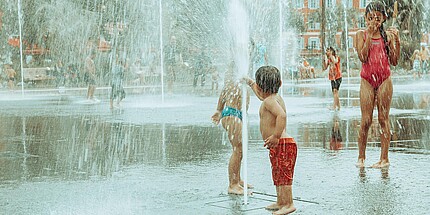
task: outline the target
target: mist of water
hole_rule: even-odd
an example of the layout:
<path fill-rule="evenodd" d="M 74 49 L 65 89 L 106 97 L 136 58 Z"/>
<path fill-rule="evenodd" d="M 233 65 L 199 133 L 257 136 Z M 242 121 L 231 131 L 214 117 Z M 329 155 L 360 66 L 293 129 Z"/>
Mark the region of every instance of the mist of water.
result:
<path fill-rule="evenodd" d="M 232 0 L 229 5 L 228 16 L 229 29 L 232 37 L 232 45 L 233 57 L 235 60 L 237 68 L 238 69 L 236 78 L 240 78 L 245 76 L 248 72 L 249 64 L 249 53 L 248 49 L 249 35 L 249 23 L 247 14 L 243 6 L 236 0 Z M 248 204 L 248 197 L 247 195 L 248 191 L 247 184 L 248 179 L 247 172 L 247 152 L 248 146 L 247 113 L 246 106 L 247 90 L 246 85 L 242 85 L 242 111 L 243 115 L 242 124 L 242 143 L 243 147 L 242 151 L 243 157 L 243 167 L 244 193 L 244 204 Z"/>
<path fill-rule="evenodd" d="M 243 7 L 238 0 L 234 0 L 229 3 L 228 15 L 228 19 L 229 29 L 231 37 L 231 49 L 232 55 L 237 67 L 237 73 L 235 78 L 239 78 L 243 77 L 248 73 L 249 59 L 249 51 L 248 47 L 249 43 L 249 20 L 246 11 Z"/>

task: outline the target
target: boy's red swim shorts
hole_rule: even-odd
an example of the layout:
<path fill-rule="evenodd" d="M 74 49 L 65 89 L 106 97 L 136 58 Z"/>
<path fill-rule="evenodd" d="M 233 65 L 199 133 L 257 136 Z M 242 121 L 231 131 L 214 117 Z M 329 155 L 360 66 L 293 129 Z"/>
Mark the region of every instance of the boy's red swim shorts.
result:
<path fill-rule="evenodd" d="M 270 155 L 269 155 L 272 166 L 272 177 L 275 186 L 286 185 L 292 185 L 294 170 L 297 154 L 297 146 L 295 140 L 292 138 L 281 138 L 277 147 L 270 149 Z"/>

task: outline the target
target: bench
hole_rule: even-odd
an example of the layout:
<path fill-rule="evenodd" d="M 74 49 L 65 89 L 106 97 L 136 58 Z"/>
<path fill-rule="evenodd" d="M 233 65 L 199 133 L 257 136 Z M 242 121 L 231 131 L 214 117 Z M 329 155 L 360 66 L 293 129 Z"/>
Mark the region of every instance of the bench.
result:
<path fill-rule="evenodd" d="M 42 67 L 40 68 L 24 68 L 23 71 L 23 76 L 24 82 L 41 82 L 46 81 L 53 80 L 56 78 L 50 74 L 51 69 L 48 67 Z"/>
<path fill-rule="evenodd" d="M 50 73 L 54 72 L 48 67 L 41 67 L 39 68 L 23 68 L 23 78 L 24 82 L 28 84 L 28 86 L 34 86 L 32 87 L 41 86 L 46 86 L 51 85 L 53 84 L 55 79 L 57 79 Z"/>

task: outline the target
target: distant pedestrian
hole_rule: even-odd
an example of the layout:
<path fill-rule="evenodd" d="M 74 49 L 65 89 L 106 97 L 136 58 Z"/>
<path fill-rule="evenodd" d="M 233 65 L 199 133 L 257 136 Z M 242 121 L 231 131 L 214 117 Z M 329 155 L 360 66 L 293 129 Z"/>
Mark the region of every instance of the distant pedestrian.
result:
<path fill-rule="evenodd" d="M 200 86 L 203 87 L 204 87 L 206 79 L 206 74 L 209 68 L 208 67 L 211 63 L 209 58 L 205 52 L 206 51 L 201 51 L 200 55 L 199 55 L 194 69 L 194 73 L 193 86 L 194 90 L 195 90 L 198 84 L 198 80 L 200 77 Z"/>
<path fill-rule="evenodd" d="M 333 110 L 340 110 L 340 108 L 339 89 L 342 81 L 342 75 L 340 67 L 340 57 L 336 55 L 336 52 L 333 47 L 328 47 L 330 48 L 327 48 L 325 57 L 323 61 L 323 68 L 325 71 L 328 67 L 329 69 L 328 77 L 331 82 L 331 87 L 333 95 Z"/>
<path fill-rule="evenodd" d="M 252 77 L 254 76 L 253 71 L 255 71 L 262 66 L 268 65 L 268 54 L 267 48 L 264 44 L 265 40 L 261 38 L 262 37 L 258 35 L 254 38 L 256 39 L 251 39 L 251 62 L 252 68 L 250 69 L 250 73 L 253 73 L 248 76 Z"/>
<path fill-rule="evenodd" d="M 166 46 L 164 51 L 165 53 L 165 60 L 167 67 L 167 76 L 166 74 L 167 82 L 167 89 L 168 93 L 172 93 L 173 91 L 173 84 L 176 80 L 177 72 L 178 68 L 182 65 L 182 55 L 178 46 L 177 45 L 176 37 L 172 36 L 170 39 L 170 43 Z"/>
<path fill-rule="evenodd" d="M 421 62 L 421 71 L 422 75 L 427 74 L 428 72 L 428 64 L 430 56 L 430 55 L 429 51 L 426 46 L 422 45 L 421 48 L 420 54 Z"/>
<path fill-rule="evenodd" d="M 217 93 L 218 91 L 219 85 L 220 75 L 218 71 L 218 70 L 215 65 L 210 65 L 209 70 L 209 71 L 211 75 L 211 82 L 212 80 L 211 87 L 212 93 Z"/>
<path fill-rule="evenodd" d="M 11 91 L 13 91 L 15 86 L 15 80 L 16 72 L 12 67 L 10 64 L 5 64 L 5 72 L 7 77 L 8 89 Z"/>
<path fill-rule="evenodd" d="M 422 66 L 422 64 L 420 52 L 419 50 L 415 50 L 412 56 L 413 64 L 413 75 L 414 79 L 419 78 L 421 78 Z"/>
<path fill-rule="evenodd" d="M 123 85 L 124 80 L 125 60 L 121 59 L 117 61 L 113 67 L 111 77 L 111 87 L 110 104 L 110 108 L 113 109 L 114 107 L 114 100 L 117 99 L 116 105 L 119 106 L 121 101 L 124 99 L 126 94 Z"/>
<path fill-rule="evenodd" d="M 65 86 L 66 78 L 64 68 L 62 61 L 63 60 L 58 60 L 56 64 L 54 65 L 54 69 L 56 81 L 56 87 L 58 87 Z"/>
<path fill-rule="evenodd" d="M 87 58 L 86 58 L 84 67 L 85 71 L 85 80 L 88 86 L 87 97 L 87 99 L 92 100 L 96 100 L 94 96 L 95 91 L 96 87 L 96 70 L 94 60 L 96 56 L 95 50 L 94 52 L 93 50 Z"/>

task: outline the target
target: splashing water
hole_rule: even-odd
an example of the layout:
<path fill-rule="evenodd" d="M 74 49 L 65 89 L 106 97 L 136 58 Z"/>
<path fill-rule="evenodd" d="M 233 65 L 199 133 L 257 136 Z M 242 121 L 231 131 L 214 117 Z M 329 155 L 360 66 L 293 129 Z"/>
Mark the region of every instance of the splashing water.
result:
<path fill-rule="evenodd" d="M 249 52 L 248 48 L 249 38 L 249 21 L 248 16 L 243 6 L 238 0 L 234 0 L 229 3 L 228 17 L 229 29 L 231 37 L 231 50 L 233 59 L 236 63 L 237 68 L 237 72 L 235 75 L 235 79 L 244 77 L 248 73 L 249 63 Z"/>
<path fill-rule="evenodd" d="M 230 1 L 228 16 L 228 20 L 230 33 L 232 37 L 232 46 L 231 46 L 233 57 L 236 63 L 237 69 L 236 77 L 232 77 L 235 79 L 245 77 L 246 74 L 247 76 L 249 65 L 248 42 L 249 38 L 249 23 L 247 14 L 245 10 L 238 0 Z M 246 101 L 244 101 L 246 97 L 246 85 L 242 85 L 242 110 L 243 114 L 242 125 L 242 142 L 243 148 L 242 152 L 243 156 L 243 169 L 244 191 L 244 204 L 248 204 L 248 199 L 247 192 L 248 194 L 247 183 L 247 159 L 248 137 L 247 122 L 246 105 Z"/>

